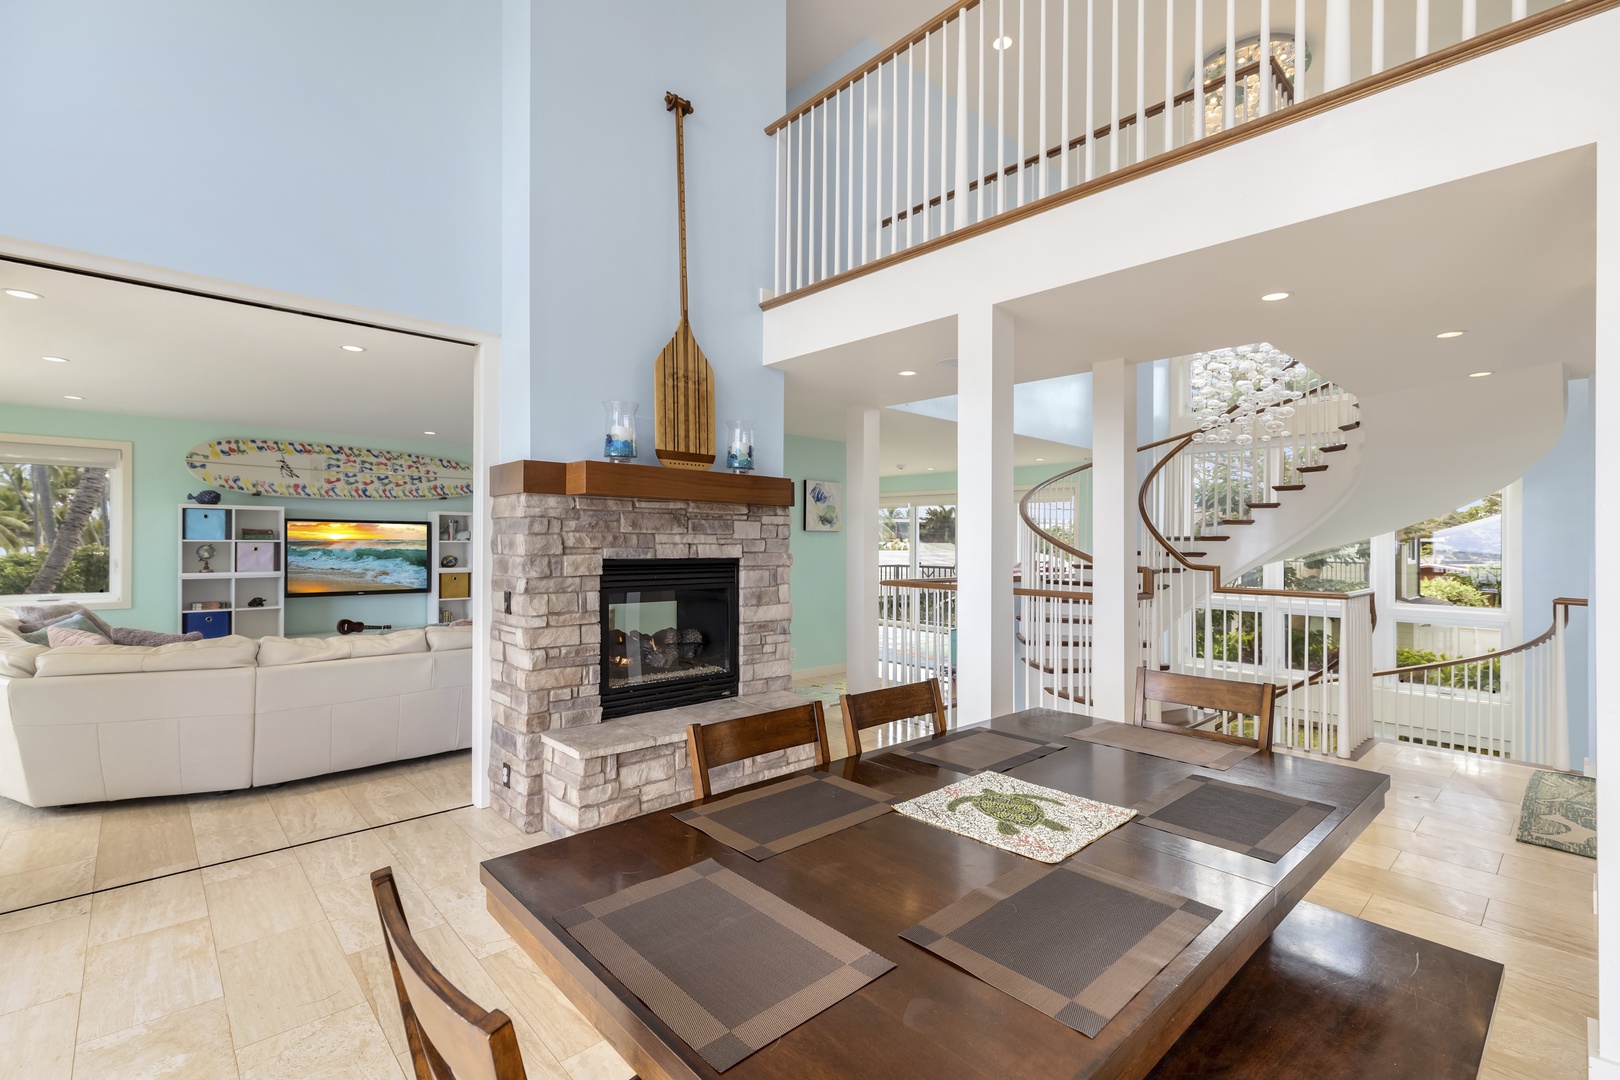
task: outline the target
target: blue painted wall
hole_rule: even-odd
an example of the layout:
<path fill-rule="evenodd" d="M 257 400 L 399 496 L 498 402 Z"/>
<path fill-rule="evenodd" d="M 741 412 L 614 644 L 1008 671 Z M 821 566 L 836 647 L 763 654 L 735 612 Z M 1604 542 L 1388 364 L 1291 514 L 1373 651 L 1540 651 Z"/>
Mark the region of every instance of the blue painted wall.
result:
<path fill-rule="evenodd" d="M 400 442 L 356 439 L 335 433 L 282 429 L 243 431 L 199 421 L 127 416 L 0 404 L 0 433 L 130 441 L 134 448 L 133 500 L 132 607 L 104 613 L 112 624 L 171 632 L 178 630 L 179 504 L 200 488 L 183 464 L 187 450 L 209 440 L 246 435 L 371 446 L 470 460 L 471 448 L 423 440 Z M 429 598 L 424 594 L 413 595 L 329 598 L 292 598 L 287 605 L 286 628 L 289 634 L 332 631 L 339 617 L 405 626 L 429 623 Z M 393 502 L 267 498 L 227 495 L 226 504 L 255 506 L 280 505 L 293 517 L 425 520 L 431 512 L 472 511 L 472 497 L 447 500 Z"/>
<path fill-rule="evenodd" d="M 793 559 L 791 583 L 792 590 L 794 669 L 799 670 L 844 666 L 845 615 L 846 541 L 844 533 L 806 533 L 803 528 L 803 483 L 804 479 L 846 481 L 846 444 L 837 441 L 790 435 L 785 440 L 786 475 L 794 479 L 798 503 L 793 509 L 790 548 Z"/>
<path fill-rule="evenodd" d="M 783 473 L 783 376 L 762 366 L 761 288 L 772 284 L 774 154 L 762 128 L 784 111 L 786 17 L 785 0 L 618 0 L 612 3 L 568 4 L 563 18 L 535 16 L 531 59 L 533 136 L 531 305 L 532 455 L 563 462 L 601 455 L 604 398 L 640 401 L 642 461 L 652 463 L 653 362 L 679 324 L 675 122 L 662 97 L 671 90 L 692 101 L 696 112 L 685 121 L 691 326 L 716 375 L 716 419 L 754 419 L 758 470 L 775 476 Z"/>
<path fill-rule="evenodd" d="M 0 110 L 0 143 L 10 164 L 0 172 L 0 234 L 490 331 L 500 329 L 500 8 L 498 0 L 277 0 L 273 3 L 219 3 L 212 0 L 51 0 L 50 4 L 0 4 L 0 97 L 14 106 Z"/>
<path fill-rule="evenodd" d="M 1523 630 L 1528 638 L 1539 634 L 1550 625 L 1554 597 L 1592 598 L 1595 519 L 1594 397 L 1590 379 L 1570 380 L 1564 433 L 1553 450 L 1524 475 L 1522 527 L 1524 594 Z M 1595 721 L 1595 692 L 1589 648 L 1590 614 L 1578 610 L 1572 615 L 1566 654 L 1572 765 L 1579 768 L 1595 746 L 1591 724 Z"/>

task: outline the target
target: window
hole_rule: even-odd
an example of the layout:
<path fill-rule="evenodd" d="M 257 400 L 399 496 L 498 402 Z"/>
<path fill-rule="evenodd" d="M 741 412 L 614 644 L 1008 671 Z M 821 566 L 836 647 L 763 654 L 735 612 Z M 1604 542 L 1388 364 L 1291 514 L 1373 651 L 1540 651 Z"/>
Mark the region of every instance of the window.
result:
<path fill-rule="evenodd" d="M 97 607 L 129 607 L 130 601 L 127 569 L 130 559 L 130 482 L 131 444 L 25 435 L 0 435 L 0 602 L 15 603 L 47 600 L 70 600 Z"/>
<path fill-rule="evenodd" d="M 1503 554 L 1502 494 L 1498 492 L 1448 513 L 1408 527 L 1397 532 L 1397 598 L 1403 601 L 1457 607 L 1500 607 Z"/>
<path fill-rule="evenodd" d="M 1364 540 L 1290 559 L 1284 565 L 1284 588 L 1291 590 L 1349 593 L 1370 588 L 1371 541 Z"/>

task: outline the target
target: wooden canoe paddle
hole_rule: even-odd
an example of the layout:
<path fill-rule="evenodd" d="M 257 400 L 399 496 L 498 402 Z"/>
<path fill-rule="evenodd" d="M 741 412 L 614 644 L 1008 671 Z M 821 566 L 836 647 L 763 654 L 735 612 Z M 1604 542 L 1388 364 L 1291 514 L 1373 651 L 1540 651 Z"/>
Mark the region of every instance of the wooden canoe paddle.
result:
<path fill-rule="evenodd" d="M 706 470 L 715 462 L 714 373 L 695 339 L 689 321 L 684 170 L 684 116 L 694 112 L 690 102 L 672 93 L 665 93 L 666 110 L 674 112 L 676 121 L 680 262 L 680 324 L 659 355 L 655 367 L 655 453 L 665 467 Z"/>

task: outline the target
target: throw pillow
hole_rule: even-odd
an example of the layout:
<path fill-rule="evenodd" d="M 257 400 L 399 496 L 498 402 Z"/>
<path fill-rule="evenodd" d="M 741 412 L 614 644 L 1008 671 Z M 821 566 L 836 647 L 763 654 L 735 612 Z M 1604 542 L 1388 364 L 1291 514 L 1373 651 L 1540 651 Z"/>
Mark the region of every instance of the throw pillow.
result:
<path fill-rule="evenodd" d="M 69 630 L 93 634 L 99 639 L 95 644 L 108 644 L 113 643 L 111 636 L 102 634 L 96 624 L 83 613 L 74 613 L 61 618 L 38 630 L 32 631 L 21 635 L 28 643 L 50 646 L 49 631 L 53 629 Z"/>
<path fill-rule="evenodd" d="M 133 628 L 113 627 L 112 631 L 111 642 L 118 645 L 153 647 L 182 642 L 198 641 L 203 639 L 203 634 L 196 631 L 184 634 L 173 634 L 143 629 Z"/>
<path fill-rule="evenodd" d="M 57 604 L 53 605 L 28 605 L 16 607 L 14 611 L 19 621 L 19 632 L 26 633 L 41 630 L 75 616 L 82 616 L 92 624 L 90 628 L 110 641 L 112 637 L 112 627 L 93 612 L 79 604 Z"/>
<path fill-rule="evenodd" d="M 59 625 L 53 625 L 47 628 L 48 644 L 52 648 L 79 646 L 106 645 L 110 642 L 95 632 L 69 628 Z"/>

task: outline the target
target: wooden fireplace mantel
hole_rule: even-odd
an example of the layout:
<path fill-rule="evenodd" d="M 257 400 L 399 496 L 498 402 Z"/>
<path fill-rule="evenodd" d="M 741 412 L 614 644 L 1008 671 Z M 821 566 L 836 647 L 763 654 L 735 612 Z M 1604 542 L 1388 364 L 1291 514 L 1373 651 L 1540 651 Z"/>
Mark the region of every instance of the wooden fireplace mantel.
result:
<path fill-rule="evenodd" d="M 567 463 L 525 460 L 497 464 L 490 469 L 490 491 L 492 495 L 537 494 L 677 500 L 788 507 L 795 503 L 794 482 L 789 478 L 737 474 L 715 471 L 693 471 L 592 460 Z"/>

